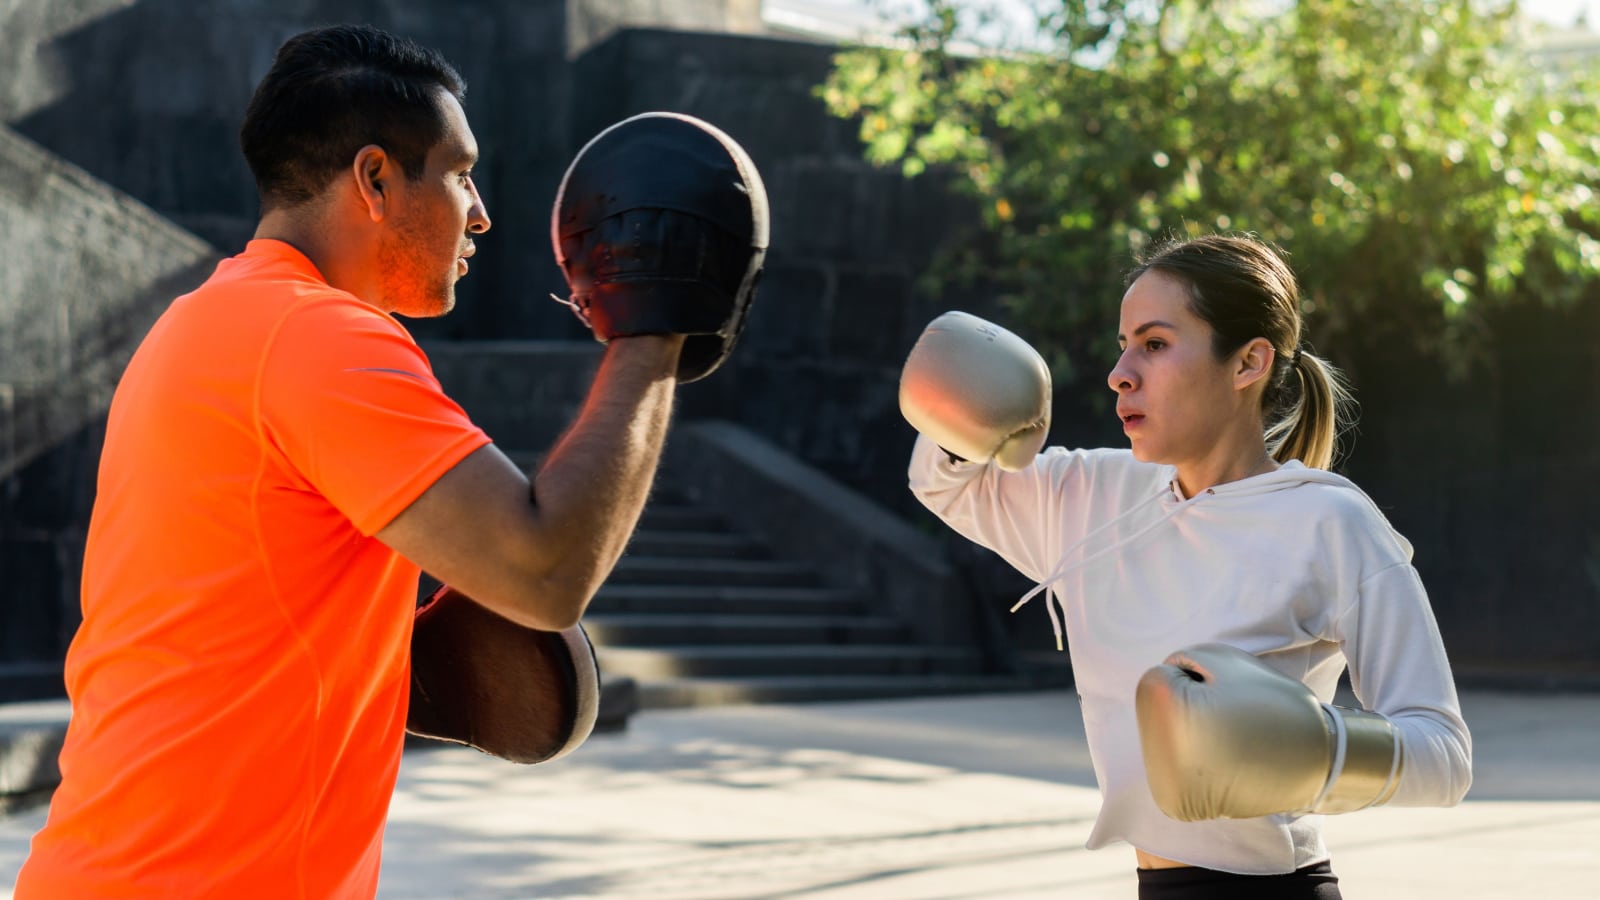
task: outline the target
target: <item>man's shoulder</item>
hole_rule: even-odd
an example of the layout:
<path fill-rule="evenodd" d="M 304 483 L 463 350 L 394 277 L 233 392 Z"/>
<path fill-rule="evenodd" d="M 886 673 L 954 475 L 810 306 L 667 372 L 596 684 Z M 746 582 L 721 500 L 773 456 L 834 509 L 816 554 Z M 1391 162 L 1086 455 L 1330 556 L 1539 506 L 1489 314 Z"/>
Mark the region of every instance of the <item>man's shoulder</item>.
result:
<path fill-rule="evenodd" d="M 306 305 L 360 303 L 355 297 L 330 285 L 316 274 L 315 270 L 293 265 L 291 261 L 245 253 L 222 260 L 207 279 L 191 291 L 176 298 L 168 312 L 188 318 L 211 318 L 251 323 L 252 328 L 263 318 L 271 319 Z"/>

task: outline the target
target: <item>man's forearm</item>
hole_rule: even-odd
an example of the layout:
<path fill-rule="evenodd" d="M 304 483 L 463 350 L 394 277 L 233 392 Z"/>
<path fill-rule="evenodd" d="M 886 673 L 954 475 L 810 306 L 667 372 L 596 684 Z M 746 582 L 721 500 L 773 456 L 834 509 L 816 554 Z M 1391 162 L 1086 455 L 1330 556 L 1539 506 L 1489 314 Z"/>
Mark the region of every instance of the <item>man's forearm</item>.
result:
<path fill-rule="evenodd" d="M 634 530 L 652 484 L 670 419 L 676 382 L 674 374 L 683 340 L 682 336 L 642 336 L 613 340 L 608 346 L 580 414 L 532 478 L 532 499 L 542 520 L 561 523 L 561 530 L 572 537 L 558 580 L 572 591 L 572 602 L 584 604 L 615 565 Z"/>

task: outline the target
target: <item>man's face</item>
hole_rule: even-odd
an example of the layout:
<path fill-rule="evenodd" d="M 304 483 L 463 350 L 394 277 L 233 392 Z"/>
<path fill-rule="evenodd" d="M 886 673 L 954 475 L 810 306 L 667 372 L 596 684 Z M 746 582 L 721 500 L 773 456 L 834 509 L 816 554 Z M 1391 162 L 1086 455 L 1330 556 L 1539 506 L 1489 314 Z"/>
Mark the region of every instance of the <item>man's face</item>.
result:
<path fill-rule="evenodd" d="M 416 182 L 404 177 L 393 227 L 384 235 L 379 254 L 384 309 L 413 318 L 442 316 L 454 307 L 456 282 L 468 272 L 467 258 L 475 252 L 473 236 L 487 231 L 491 222 L 470 175 L 478 156 L 478 147 L 458 100 L 441 88 L 436 94 L 444 126 L 443 137 L 429 152 L 422 178 Z"/>

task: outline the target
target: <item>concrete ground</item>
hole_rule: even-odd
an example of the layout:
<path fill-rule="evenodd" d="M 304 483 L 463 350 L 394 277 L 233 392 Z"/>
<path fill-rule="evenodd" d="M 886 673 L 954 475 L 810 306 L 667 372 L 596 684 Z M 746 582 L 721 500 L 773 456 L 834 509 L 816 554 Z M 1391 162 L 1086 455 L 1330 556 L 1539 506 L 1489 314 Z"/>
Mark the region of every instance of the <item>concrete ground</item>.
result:
<path fill-rule="evenodd" d="M 408 751 L 391 813 L 380 898 L 743 898 L 813 898 L 817 900 L 965 900 L 969 898 L 1132 899 L 1136 894 L 1131 852 L 1122 846 L 1093 852 L 1082 850 L 1097 804 L 1074 695 L 1070 691 L 819 705 L 710 708 L 639 713 L 622 733 L 599 735 L 566 759 L 534 767 L 516 767 L 458 747 Z M 1542 898 L 1593 896 L 1600 868 L 1600 694 L 1550 695 L 1467 692 L 1462 705 L 1475 737 L 1476 781 L 1467 801 L 1455 809 L 1379 809 L 1328 819 L 1328 838 L 1346 897 L 1360 900 L 1452 898 Z M 0 819 L 0 898 L 6 898 L 43 808 Z"/>

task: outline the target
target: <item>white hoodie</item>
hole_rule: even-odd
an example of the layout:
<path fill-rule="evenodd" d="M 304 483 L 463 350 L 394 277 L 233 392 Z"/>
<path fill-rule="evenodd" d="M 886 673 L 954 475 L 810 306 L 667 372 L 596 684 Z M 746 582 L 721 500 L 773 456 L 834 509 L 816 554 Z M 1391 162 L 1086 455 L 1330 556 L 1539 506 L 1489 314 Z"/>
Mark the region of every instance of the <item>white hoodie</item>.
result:
<path fill-rule="evenodd" d="M 1307 685 L 1324 704 L 1332 701 L 1340 674 L 1348 662 L 1352 687 L 1363 705 L 1387 717 L 1400 732 L 1404 768 L 1390 806 L 1450 806 L 1460 801 L 1470 785 L 1471 744 L 1435 619 L 1411 559 L 1412 549 L 1365 494 L 1344 477 L 1291 461 L 1273 472 L 1223 484 L 1186 500 L 1177 486 L 1175 468 L 1138 462 L 1127 449 L 1046 450 L 1025 470 L 1008 473 L 992 465 L 953 463 L 931 440 L 919 437 L 909 468 L 910 488 L 922 503 L 963 536 L 993 550 L 1046 589 L 1041 601 L 1060 604 L 1089 747 L 1104 802 L 1086 846 L 1093 850 L 1121 840 L 1171 860 L 1242 874 L 1279 874 L 1328 859 L 1319 816 L 1276 816 L 1183 823 L 1164 816 L 1149 793 L 1138 736 L 1133 697 L 1140 675 L 1182 647 L 1211 640 L 1239 647 Z"/>

